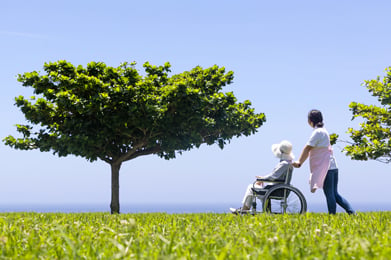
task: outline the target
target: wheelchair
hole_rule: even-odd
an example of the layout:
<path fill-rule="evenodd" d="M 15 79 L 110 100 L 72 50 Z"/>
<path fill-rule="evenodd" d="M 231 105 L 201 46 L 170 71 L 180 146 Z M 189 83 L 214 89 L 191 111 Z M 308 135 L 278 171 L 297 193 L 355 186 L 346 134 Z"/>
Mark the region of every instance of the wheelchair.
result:
<path fill-rule="evenodd" d="M 307 205 L 306 200 L 304 196 L 301 191 L 291 185 L 290 184 L 292 176 L 293 168 L 291 164 L 281 180 L 257 179 L 253 184 L 253 199 L 251 207 L 247 212 L 254 215 L 260 212 L 276 214 L 296 214 L 294 213 L 302 214 L 307 211 Z M 263 188 L 259 188 L 255 187 L 255 183 L 258 181 L 273 183 L 272 185 L 268 185 Z M 257 200 L 260 200 L 262 203 L 262 211 L 257 211 Z"/>

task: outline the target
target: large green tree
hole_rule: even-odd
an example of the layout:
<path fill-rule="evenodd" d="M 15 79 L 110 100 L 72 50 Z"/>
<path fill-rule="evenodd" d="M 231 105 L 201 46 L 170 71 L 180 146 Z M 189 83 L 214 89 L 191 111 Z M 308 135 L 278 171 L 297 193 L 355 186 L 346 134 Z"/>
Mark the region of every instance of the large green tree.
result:
<path fill-rule="evenodd" d="M 383 78 L 377 77 L 376 79 L 364 81 L 364 85 L 373 96 L 377 98 L 381 105 L 367 105 L 355 102 L 351 102 L 349 107 L 353 114 L 353 119 L 362 117 L 363 121 L 360 125 L 361 129 L 356 130 L 350 127 L 348 131 L 353 142 L 352 142 L 344 148 L 348 156 L 355 160 L 365 160 L 372 159 L 387 163 L 391 163 L 391 67 L 386 69 L 386 74 Z"/>
<path fill-rule="evenodd" d="M 20 96 L 16 98 L 16 104 L 25 115 L 27 124 L 17 124 L 17 131 L 22 135 L 21 139 L 9 136 L 4 139 L 5 144 L 17 149 L 27 150 L 36 149 L 43 151 L 51 151 L 59 156 L 75 155 L 83 157 L 90 161 L 101 160 L 111 165 L 111 213 L 120 213 L 119 196 L 119 172 L 122 163 L 144 155 L 155 154 L 166 159 L 175 158 L 175 155 L 199 146 L 204 143 L 208 145 L 218 144 L 221 149 L 234 137 L 247 136 L 254 133 L 266 121 L 263 113 L 256 114 L 249 100 L 239 103 L 232 92 L 222 93 L 222 88 L 233 81 L 233 71 L 225 72 L 224 67 L 215 66 L 205 69 L 198 66 L 189 71 L 170 76 L 170 63 L 160 66 L 153 66 L 147 62 L 143 65 L 145 72 L 142 76 L 135 67 L 136 63 L 124 63 L 117 67 L 110 67 L 101 62 L 91 62 L 86 67 L 73 65 L 65 61 L 44 64 L 44 74 L 35 71 L 18 75 L 18 79 L 24 86 L 33 88 L 34 96 L 27 98 Z"/>

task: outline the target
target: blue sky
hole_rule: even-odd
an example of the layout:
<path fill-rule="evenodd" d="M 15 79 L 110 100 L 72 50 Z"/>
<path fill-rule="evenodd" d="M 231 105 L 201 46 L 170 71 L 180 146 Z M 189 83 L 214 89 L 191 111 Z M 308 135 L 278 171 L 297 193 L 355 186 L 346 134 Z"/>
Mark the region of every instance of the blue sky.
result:
<path fill-rule="evenodd" d="M 362 85 L 363 81 L 384 75 L 384 69 L 391 65 L 391 36 L 389 32 L 389 19 L 390 1 L 300 1 L 233 1 L 229 0 L 165 1 L 14 1 L 3 1 L 0 13 L 1 97 L 1 139 L 10 134 L 16 134 L 14 124 L 24 123 L 23 115 L 14 104 L 14 97 L 20 95 L 30 96 L 33 92 L 16 81 L 17 74 L 42 69 L 44 63 L 64 59 L 76 65 L 85 65 L 91 61 L 102 61 L 111 66 L 116 66 L 125 61 L 137 61 L 140 71 L 144 62 L 160 65 L 167 61 L 171 62 L 173 75 L 200 65 L 205 68 L 216 64 L 234 72 L 234 82 L 225 91 L 233 91 L 239 100 L 250 99 L 256 111 L 266 113 L 267 121 L 254 136 L 235 139 L 222 151 L 216 146 L 206 146 L 187 152 L 173 160 L 167 161 L 152 155 L 125 162 L 120 171 L 120 203 L 231 203 L 239 207 L 245 188 L 256 175 L 268 174 L 277 162 L 271 152 L 270 146 L 284 139 L 291 140 L 297 158 L 312 131 L 306 121 L 307 112 L 314 107 L 323 111 L 327 130 L 340 134 L 342 139 L 348 140 L 347 127 L 357 127 L 359 121 L 352 121 L 348 106 L 351 101 L 378 104 Z M 37 151 L 16 151 L 1 143 L 0 204 L 71 203 L 104 203 L 110 205 L 110 167 L 101 161 L 90 163 L 84 159 L 72 156 L 61 158 Z M 340 171 L 339 191 L 355 206 L 364 203 L 377 203 L 390 204 L 390 165 L 372 161 L 365 162 L 353 161 L 340 152 L 344 144 L 337 144 L 334 148 Z M 308 162 L 294 171 L 293 184 L 303 191 L 309 204 L 325 203 L 323 192 L 310 193 L 308 184 L 309 170 Z"/>

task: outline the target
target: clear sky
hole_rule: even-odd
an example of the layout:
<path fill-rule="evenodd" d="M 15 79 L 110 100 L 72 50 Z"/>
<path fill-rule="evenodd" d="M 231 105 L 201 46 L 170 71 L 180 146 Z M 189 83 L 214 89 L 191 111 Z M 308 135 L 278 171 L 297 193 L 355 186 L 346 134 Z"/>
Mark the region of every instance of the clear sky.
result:
<path fill-rule="evenodd" d="M 225 90 L 233 91 L 240 101 L 251 100 L 256 111 L 266 113 L 267 121 L 255 135 L 235 139 L 222 151 L 216 146 L 203 146 L 168 161 L 152 155 L 124 163 L 120 173 L 120 203 L 231 203 L 239 207 L 245 188 L 256 176 L 269 173 L 278 161 L 271 153 L 271 145 L 285 139 L 293 142 L 294 154 L 298 157 L 312 130 L 307 123 L 307 112 L 314 107 L 323 111 L 327 130 L 340 134 L 342 139 L 348 140 L 347 129 L 358 125 L 358 121 L 352 121 L 348 106 L 351 100 L 373 105 L 378 103 L 362 85 L 363 81 L 385 75 L 384 69 L 391 65 L 390 1 L 339 0 L 317 1 L 310 0 L 250 1 L 224 0 L 168 1 L 74 1 L 37 1 L 3 0 L 0 11 L 0 33 L 1 139 L 10 134 L 16 135 L 14 124 L 25 122 L 23 114 L 14 104 L 14 97 L 19 95 L 32 96 L 32 91 L 21 86 L 16 79 L 17 74 L 42 69 L 44 63 L 64 59 L 76 65 L 85 65 L 91 61 L 102 61 L 111 66 L 116 66 L 125 61 L 136 61 L 140 71 L 144 62 L 160 65 L 167 61 L 171 62 L 173 75 L 200 65 L 205 68 L 216 64 L 234 72 L 234 82 Z M 17 151 L 0 143 L 0 204 L 71 203 L 106 203 L 109 210 L 111 186 L 109 165 L 100 161 L 89 163 L 85 159 L 72 156 L 64 158 L 37 151 Z M 334 148 L 340 171 L 339 191 L 355 206 L 361 203 L 379 203 L 390 204 L 391 190 L 390 165 L 372 161 L 365 162 L 353 161 L 340 152 L 344 144 L 337 144 Z M 309 167 L 307 161 L 301 168 L 294 171 L 293 184 L 304 192 L 310 207 L 316 203 L 326 203 L 321 189 L 314 194 L 309 193 Z"/>

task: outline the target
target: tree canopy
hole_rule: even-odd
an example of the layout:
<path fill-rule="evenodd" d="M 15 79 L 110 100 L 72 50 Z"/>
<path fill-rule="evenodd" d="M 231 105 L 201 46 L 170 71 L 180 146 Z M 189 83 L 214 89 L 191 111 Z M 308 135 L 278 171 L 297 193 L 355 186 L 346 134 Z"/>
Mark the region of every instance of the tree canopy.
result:
<path fill-rule="evenodd" d="M 59 156 L 75 155 L 83 157 L 90 161 L 103 160 L 111 165 L 112 173 L 112 196 L 111 209 L 112 213 L 119 213 L 118 176 L 120 167 L 123 162 L 145 155 L 154 154 L 166 159 L 175 158 L 176 154 L 205 144 L 209 145 L 218 144 L 221 149 L 234 137 L 252 135 L 265 121 L 265 114 L 255 113 L 249 100 L 239 103 L 232 92 L 222 93 L 222 88 L 233 81 L 233 71 L 226 72 L 224 67 L 213 66 L 205 69 L 198 66 L 189 71 L 170 76 L 170 64 L 166 63 L 162 66 L 154 66 L 147 62 L 143 65 L 145 72 L 142 76 L 136 68 L 136 63 L 123 63 L 117 67 L 111 67 L 101 62 L 91 62 L 85 67 L 80 65 L 76 67 L 67 61 L 44 63 L 44 74 L 34 71 L 18 75 L 18 81 L 26 87 L 32 87 L 35 96 L 28 98 L 21 96 L 16 98 L 16 104 L 24 114 L 28 124 L 17 124 L 17 130 L 23 137 L 16 138 L 10 135 L 4 139 L 5 144 L 17 149 L 29 150 L 38 149 L 45 152 L 50 151 Z"/>
<path fill-rule="evenodd" d="M 371 159 L 386 163 L 391 163 L 391 79 L 391 67 L 386 69 L 386 76 L 382 78 L 378 77 L 376 79 L 364 81 L 364 85 L 372 95 L 379 101 L 380 105 L 367 105 L 356 102 L 351 102 L 349 106 L 353 116 L 352 120 L 358 118 L 362 118 L 363 122 L 360 125 L 360 129 L 356 130 L 352 128 L 347 129 L 353 142 L 352 142 L 344 148 L 348 156 L 355 160 L 366 160 Z"/>

